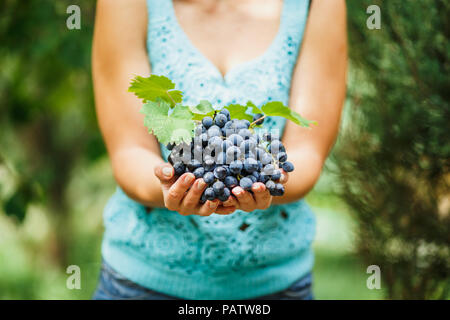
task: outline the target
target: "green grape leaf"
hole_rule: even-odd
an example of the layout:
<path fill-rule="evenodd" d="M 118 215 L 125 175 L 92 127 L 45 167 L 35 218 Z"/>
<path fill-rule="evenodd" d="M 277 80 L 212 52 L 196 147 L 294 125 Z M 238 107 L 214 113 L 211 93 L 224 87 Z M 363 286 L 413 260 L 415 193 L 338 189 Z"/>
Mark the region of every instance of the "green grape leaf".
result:
<path fill-rule="evenodd" d="M 317 124 L 317 122 L 315 121 L 308 120 L 300 116 L 299 114 L 283 104 L 283 103 L 278 101 L 274 101 L 265 104 L 261 108 L 264 114 L 268 116 L 280 116 L 292 121 L 298 125 L 305 127 L 310 127 L 311 124 Z"/>
<path fill-rule="evenodd" d="M 178 90 L 174 90 L 175 84 L 168 78 L 163 76 L 151 75 L 150 77 L 146 77 L 136 76 L 132 81 L 128 91 L 135 93 L 136 96 L 144 100 L 144 102 L 151 101 L 155 101 L 159 98 L 169 103 L 170 107 L 174 107 L 178 103 L 182 103 L 182 92 Z"/>
<path fill-rule="evenodd" d="M 231 104 L 225 107 L 230 113 L 231 120 L 232 119 L 236 119 L 247 120 L 251 122 L 252 122 L 253 118 L 252 116 L 246 113 L 249 107 L 238 104 Z"/>
<path fill-rule="evenodd" d="M 214 112 L 214 109 L 209 101 L 205 100 L 201 100 L 199 104 L 196 106 L 190 106 L 189 108 L 192 113 L 205 114 L 209 113 Z"/>
<path fill-rule="evenodd" d="M 247 107 L 250 108 L 251 108 L 252 113 L 256 114 L 261 113 L 263 113 L 263 111 L 259 108 L 252 102 L 251 101 L 247 101 Z"/>
<path fill-rule="evenodd" d="M 144 121 L 144 125 L 148 128 L 149 132 L 155 135 L 160 143 L 165 144 L 172 142 L 177 144 L 183 142 L 190 143 L 191 139 L 192 139 L 195 127 L 195 122 L 191 119 L 193 115 L 189 108 L 178 104 L 174 107 L 173 111 L 169 116 L 170 104 L 161 98 L 156 101 L 150 101 L 144 104 L 140 112 L 145 115 Z"/>
<path fill-rule="evenodd" d="M 196 106 L 190 106 L 189 108 L 193 115 L 192 119 L 195 120 L 202 120 L 204 117 L 209 116 L 213 116 L 216 111 L 212 106 L 212 105 L 209 101 L 205 100 L 201 100 L 199 104 Z"/>

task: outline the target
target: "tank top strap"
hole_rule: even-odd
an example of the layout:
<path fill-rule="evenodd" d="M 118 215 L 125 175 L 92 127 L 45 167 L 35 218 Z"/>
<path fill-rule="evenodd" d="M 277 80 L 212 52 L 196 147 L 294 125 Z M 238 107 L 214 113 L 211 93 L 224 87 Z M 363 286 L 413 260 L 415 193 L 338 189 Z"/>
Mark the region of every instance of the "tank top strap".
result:
<path fill-rule="evenodd" d="M 171 19 L 171 8 L 172 4 L 171 1 L 174 1 L 172 0 L 147 0 L 147 9 L 149 20 L 149 24 L 152 25 L 150 24 L 156 23 L 160 21 L 166 21 Z"/>
<path fill-rule="evenodd" d="M 282 34 L 281 38 L 282 38 L 284 43 L 280 46 L 279 45 L 279 50 L 286 50 L 291 51 L 294 56 L 298 50 L 302 42 L 304 32 L 308 15 L 309 10 L 310 0 L 284 0 L 284 6 L 282 14 L 282 21 L 281 26 L 282 30 L 280 30 Z"/>

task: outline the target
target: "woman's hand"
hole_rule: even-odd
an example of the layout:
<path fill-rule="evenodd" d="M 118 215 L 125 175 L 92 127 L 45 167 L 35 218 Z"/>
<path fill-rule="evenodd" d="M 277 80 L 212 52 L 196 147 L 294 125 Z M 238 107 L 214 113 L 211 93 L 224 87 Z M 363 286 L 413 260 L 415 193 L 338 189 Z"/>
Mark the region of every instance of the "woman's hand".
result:
<path fill-rule="evenodd" d="M 253 195 L 249 192 L 238 186 L 232 189 L 232 192 L 235 197 L 232 197 L 223 203 L 224 208 L 231 207 L 239 209 L 244 211 L 249 212 L 253 211 L 257 209 L 267 209 L 271 205 L 273 196 L 271 196 L 264 183 L 259 182 L 252 184 L 252 189 Z M 286 184 L 288 180 L 288 173 L 281 169 L 280 170 L 282 174 L 280 179 L 280 183 Z"/>
<path fill-rule="evenodd" d="M 218 200 L 211 201 L 207 201 L 203 204 L 200 203 L 200 199 L 203 192 L 207 186 L 203 179 L 195 179 L 195 176 L 191 173 L 185 173 L 177 179 L 174 175 L 174 169 L 170 164 L 167 163 L 156 166 L 154 172 L 156 176 L 161 182 L 165 207 L 170 210 L 176 211 L 182 215 L 195 215 L 208 216 L 213 213 L 222 214 L 229 214 L 235 211 L 236 207 L 232 205 L 226 207 L 222 206 Z"/>

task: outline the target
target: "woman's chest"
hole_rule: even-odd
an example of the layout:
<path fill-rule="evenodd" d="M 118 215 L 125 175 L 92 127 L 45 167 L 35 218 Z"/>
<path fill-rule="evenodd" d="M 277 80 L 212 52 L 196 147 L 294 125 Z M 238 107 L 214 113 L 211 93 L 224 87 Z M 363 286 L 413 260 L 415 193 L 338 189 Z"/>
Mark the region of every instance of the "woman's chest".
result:
<path fill-rule="evenodd" d="M 276 37 L 280 25 L 282 6 L 282 0 L 269 0 L 264 2 L 244 1 L 235 2 L 231 5 L 226 2 L 214 1 L 208 6 L 195 4 L 185 1 L 174 1 L 173 8 L 175 18 L 183 31 L 192 44 L 214 65 L 223 76 L 235 67 L 245 62 L 264 54 Z"/>

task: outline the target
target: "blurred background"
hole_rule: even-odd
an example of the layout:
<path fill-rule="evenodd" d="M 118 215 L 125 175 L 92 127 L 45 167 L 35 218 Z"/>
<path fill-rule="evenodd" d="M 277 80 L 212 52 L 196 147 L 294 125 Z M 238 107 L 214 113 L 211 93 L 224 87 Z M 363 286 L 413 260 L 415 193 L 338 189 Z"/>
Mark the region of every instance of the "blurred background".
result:
<path fill-rule="evenodd" d="M 448 299 L 450 283 L 450 98 L 450 43 L 450 2 L 429 0 L 415 1 L 359 1 L 348 1 L 348 30 L 350 57 L 348 91 L 341 133 L 319 183 L 306 198 L 317 214 L 318 226 L 316 243 L 315 292 L 317 299 Z M 100 246 L 102 234 L 102 209 L 115 186 L 104 146 L 96 123 L 90 69 L 90 54 L 96 2 L 87 0 L 31 1 L 2 0 L 0 7 L 0 299 L 90 299 L 96 284 L 100 265 Z M 81 30 L 68 30 L 66 9 L 71 3 L 81 7 Z M 68 290 L 66 268 L 73 264 L 81 267 L 81 290 Z M 370 16 L 365 9 L 374 3 L 381 8 L 381 29 L 370 30 L 365 23 Z M 381 270 L 381 289 L 369 290 L 366 285 L 369 265 L 378 265 Z"/>

